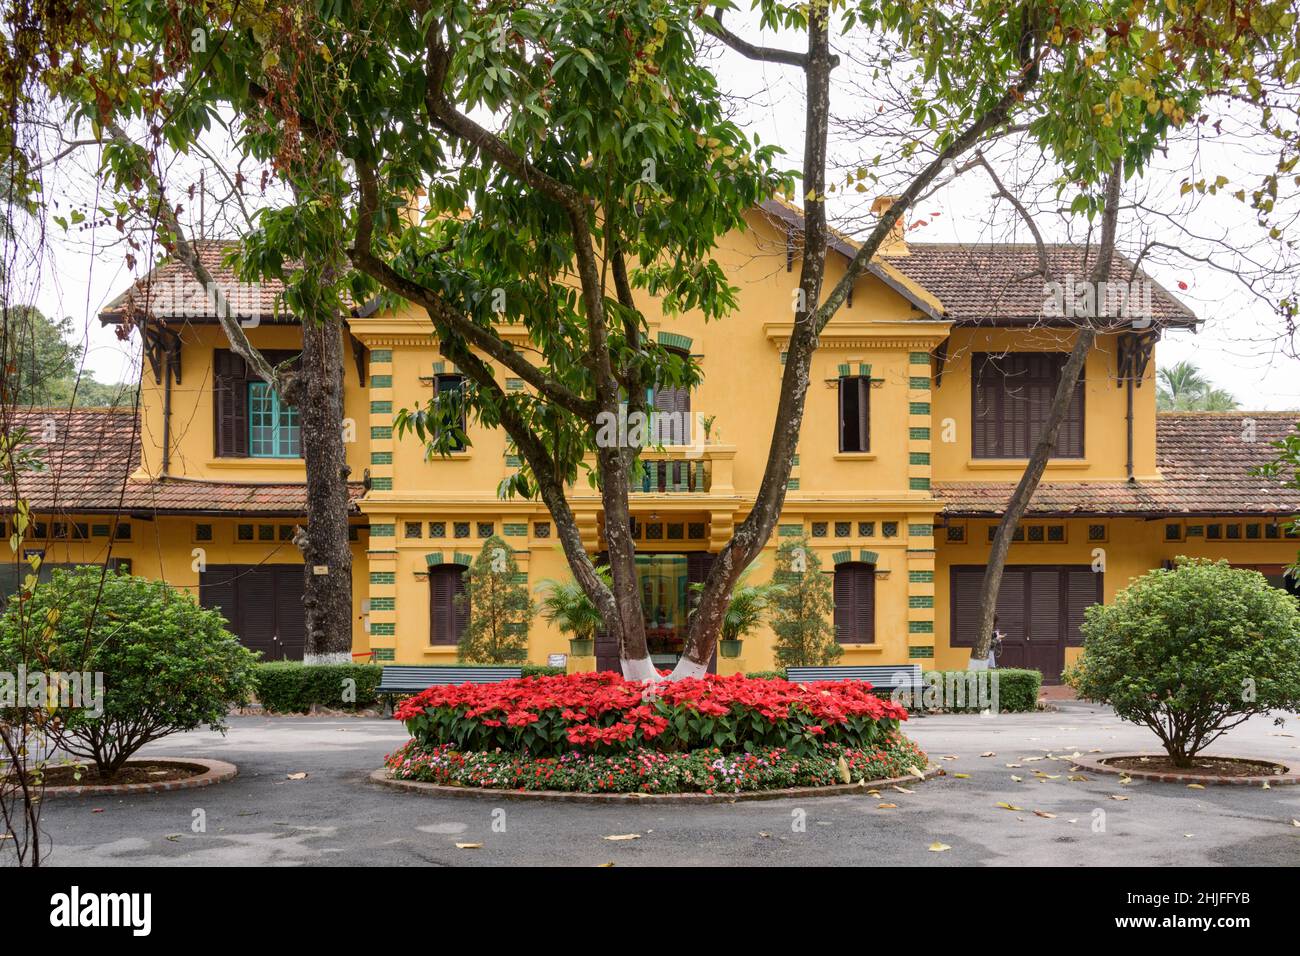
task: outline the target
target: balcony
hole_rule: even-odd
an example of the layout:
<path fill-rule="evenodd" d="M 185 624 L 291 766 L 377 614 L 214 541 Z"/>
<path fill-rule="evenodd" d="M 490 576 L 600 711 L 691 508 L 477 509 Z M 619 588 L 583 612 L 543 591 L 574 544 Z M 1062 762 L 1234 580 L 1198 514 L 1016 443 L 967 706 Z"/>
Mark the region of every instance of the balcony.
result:
<path fill-rule="evenodd" d="M 633 476 L 629 489 L 632 493 L 659 495 L 696 494 L 734 494 L 733 469 L 735 445 L 702 445 L 660 446 L 646 449 L 640 457 L 641 473 Z"/>

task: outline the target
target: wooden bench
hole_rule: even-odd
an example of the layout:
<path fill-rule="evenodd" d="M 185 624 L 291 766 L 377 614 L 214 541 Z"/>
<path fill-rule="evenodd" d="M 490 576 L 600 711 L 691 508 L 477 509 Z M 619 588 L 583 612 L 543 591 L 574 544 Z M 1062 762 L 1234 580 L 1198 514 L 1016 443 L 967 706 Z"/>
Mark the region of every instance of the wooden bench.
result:
<path fill-rule="evenodd" d="M 494 683 L 522 677 L 521 667 L 497 666 L 464 667 L 401 665 L 384 665 L 380 684 L 376 689 L 376 694 L 414 694 L 436 685 L 456 685 L 465 683 L 482 684 Z"/>
<path fill-rule="evenodd" d="M 909 701 L 914 693 L 919 695 L 923 685 L 921 666 L 916 664 L 900 665 L 787 667 L 787 679 L 795 683 L 853 680 L 869 682 L 877 696 L 888 697 L 896 696 L 894 692 L 906 693 Z"/>

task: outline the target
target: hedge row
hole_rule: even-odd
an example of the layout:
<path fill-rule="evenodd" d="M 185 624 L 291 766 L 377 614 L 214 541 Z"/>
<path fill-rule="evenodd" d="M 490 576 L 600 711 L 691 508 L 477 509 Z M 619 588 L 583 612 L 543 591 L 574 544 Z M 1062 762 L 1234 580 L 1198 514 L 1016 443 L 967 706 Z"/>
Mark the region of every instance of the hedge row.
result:
<path fill-rule="evenodd" d="M 313 705 L 339 710 L 364 709 L 378 705 L 376 690 L 380 683 L 382 664 L 304 665 L 298 662 L 283 661 L 262 663 L 256 666 L 257 696 L 267 712 L 300 713 L 309 711 Z M 521 667 L 523 677 L 557 676 L 565 673 L 565 668 L 524 662 Z M 441 666 L 458 667 L 478 666 L 454 663 Z"/>
<path fill-rule="evenodd" d="M 307 665 L 288 661 L 261 663 L 256 667 L 257 697 L 266 711 L 284 713 L 305 713 L 314 705 L 340 710 L 359 709 L 376 706 L 379 700 L 374 690 L 379 686 L 382 667 L 370 664 L 335 664 Z"/>
<path fill-rule="evenodd" d="M 1036 710 L 1043 675 L 1039 671 L 1030 669 L 999 668 L 994 671 L 923 671 L 922 709 L 967 712 L 977 712 L 990 706 L 993 685 L 987 683 L 990 673 L 997 674 L 998 712 L 1027 712 Z M 786 669 L 747 672 L 747 676 L 755 678 L 786 679 Z"/>

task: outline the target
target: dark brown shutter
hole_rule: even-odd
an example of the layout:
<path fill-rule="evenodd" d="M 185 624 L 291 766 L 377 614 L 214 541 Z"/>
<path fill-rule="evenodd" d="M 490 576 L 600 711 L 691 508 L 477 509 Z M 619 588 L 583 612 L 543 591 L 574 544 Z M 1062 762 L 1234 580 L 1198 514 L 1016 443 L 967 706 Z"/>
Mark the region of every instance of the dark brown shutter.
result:
<path fill-rule="evenodd" d="M 978 624 L 977 615 L 979 603 L 979 592 L 982 576 L 982 569 L 952 567 L 950 573 L 950 645 L 954 647 L 973 647 L 978 633 Z"/>
<path fill-rule="evenodd" d="M 998 355 L 980 352 L 973 356 L 972 456 L 976 458 L 1027 458 L 1043 429 L 1067 358 L 1066 353 L 1042 352 Z M 1054 457 L 1082 457 L 1084 453 L 1084 380 L 1081 374 L 1058 434 Z"/>
<path fill-rule="evenodd" d="M 436 645 L 456 644 L 464 632 L 468 617 L 468 603 L 456 599 L 464 593 L 463 565 L 440 565 L 429 570 L 430 595 L 430 643 Z"/>
<path fill-rule="evenodd" d="M 1103 575 L 1090 569 L 1069 570 L 1066 574 L 1065 595 L 1066 613 L 1066 633 L 1065 637 L 1067 646 L 1079 646 L 1084 642 L 1080 630 L 1087 607 L 1102 601 L 1102 591 Z"/>
<path fill-rule="evenodd" d="M 213 368 L 214 392 L 214 415 L 215 456 L 220 457 L 246 457 L 248 453 L 248 382 L 246 366 L 243 359 L 229 350 L 219 349 L 214 351 Z"/>
<path fill-rule="evenodd" d="M 276 568 L 275 595 L 276 634 L 280 651 L 284 660 L 303 660 L 306 636 L 305 611 L 303 601 L 305 588 L 304 569 L 297 566 L 281 566 Z"/>
<path fill-rule="evenodd" d="M 863 376 L 839 378 L 839 451 L 844 452 L 865 452 L 869 450 L 869 379 Z"/>
<path fill-rule="evenodd" d="M 837 641 L 844 643 L 874 643 L 874 594 L 875 588 L 874 565 L 859 563 L 846 563 L 836 567 L 834 575 L 834 621 Z"/>

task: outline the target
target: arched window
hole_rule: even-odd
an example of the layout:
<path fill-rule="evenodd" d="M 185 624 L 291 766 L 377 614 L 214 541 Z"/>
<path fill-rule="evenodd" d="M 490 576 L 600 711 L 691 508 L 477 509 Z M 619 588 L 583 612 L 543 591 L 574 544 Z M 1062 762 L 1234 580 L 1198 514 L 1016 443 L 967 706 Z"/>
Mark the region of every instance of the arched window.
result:
<path fill-rule="evenodd" d="M 458 643 L 466 627 L 469 609 L 467 601 L 456 599 L 465 593 L 464 573 L 467 569 L 463 564 L 444 564 L 429 568 L 428 575 L 430 590 L 430 645 L 449 645 Z"/>
<path fill-rule="evenodd" d="M 874 643 L 875 579 L 875 565 L 859 562 L 846 562 L 836 566 L 834 574 L 834 621 L 837 640 L 841 643 Z"/>

